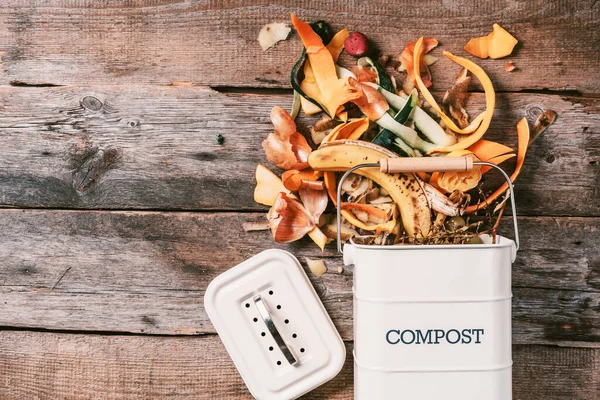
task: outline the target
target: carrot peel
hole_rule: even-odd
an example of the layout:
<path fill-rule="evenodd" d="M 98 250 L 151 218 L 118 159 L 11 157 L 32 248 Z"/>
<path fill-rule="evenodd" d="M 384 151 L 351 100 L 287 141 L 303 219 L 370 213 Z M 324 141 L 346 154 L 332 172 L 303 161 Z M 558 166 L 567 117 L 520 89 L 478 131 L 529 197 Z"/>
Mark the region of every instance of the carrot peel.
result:
<path fill-rule="evenodd" d="M 521 170 L 524 163 L 530 136 L 529 126 L 526 119 L 522 118 L 517 125 L 518 140 L 517 163 L 514 171 L 510 177 L 511 182 L 514 182 Z M 495 191 L 489 196 L 488 196 L 484 202 L 467 207 L 464 213 L 472 213 L 478 210 L 486 207 L 508 189 L 508 183 L 506 182 Z"/>
<path fill-rule="evenodd" d="M 480 124 L 474 132 L 453 145 L 443 148 L 433 150 L 432 152 L 449 152 L 462 149 L 465 149 L 474 144 L 481 139 L 489 127 L 494 113 L 495 103 L 495 92 L 491 80 L 482 68 L 475 63 L 467 59 L 453 55 L 453 54 L 444 50 L 443 55 L 462 66 L 466 68 L 478 78 L 484 88 L 486 101 L 486 108 L 482 115 Z"/>

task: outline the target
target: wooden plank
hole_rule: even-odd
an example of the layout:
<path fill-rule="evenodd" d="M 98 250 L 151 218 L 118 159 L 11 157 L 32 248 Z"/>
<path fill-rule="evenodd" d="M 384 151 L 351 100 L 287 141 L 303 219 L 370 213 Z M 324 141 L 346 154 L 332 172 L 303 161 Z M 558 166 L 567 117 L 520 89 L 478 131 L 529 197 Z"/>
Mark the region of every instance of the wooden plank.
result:
<path fill-rule="evenodd" d="M 600 360 L 600 350 L 595 350 L 594 354 L 585 349 L 565 348 L 545 346 L 513 346 L 513 396 L 515 400 L 536 399 L 566 399 L 597 400 L 600 389 L 600 371 L 598 367 Z"/>
<path fill-rule="evenodd" d="M 8 400 L 35 397 L 39 399 L 82 399 L 100 396 L 107 399 L 154 398 L 203 399 L 250 399 L 251 397 L 219 339 L 215 336 L 183 338 L 179 337 L 115 336 L 45 333 L 21 331 L 0 331 L 0 397 Z M 560 399 L 596 400 L 598 387 L 598 372 L 596 366 L 600 353 L 599 349 L 578 349 L 543 346 L 514 345 L 513 350 L 513 396 L 517 400 Z M 353 399 L 353 384 L 352 342 L 347 342 L 347 358 L 345 366 L 337 377 L 307 395 L 302 399 Z"/>
<path fill-rule="evenodd" d="M 268 232 L 243 232 L 242 222 L 263 219 L 262 214 L 121 212 L 2 210 L 0 216 L 3 233 L 0 237 L 0 258 L 4 261 L 0 273 L 0 326 L 33 328 L 191 335 L 215 332 L 203 308 L 202 298 L 208 282 L 219 274 L 262 250 L 275 247 L 291 251 L 304 263 L 305 257 L 324 257 L 329 272 L 320 278 L 310 277 L 334 322 L 345 339 L 352 339 L 352 267 L 347 267 L 342 274 L 336 272 L 342 261 L 331 244 L 323 254 L 307 240 L 283 246 L 274 244 Z M 527 344 L 555 344 L 597 347 L 600 342 L 600 262 L 598 249 L 600 218 L 521 218 L 522 247 L 513 274 L 513 342 Z"/>
<path fill-rule="evenodd" d="M 254 168 L 267 160 L 260 144 L 273 128 L 269 121 L 270 109 L 275 105 L 290 106 L 291 94 L 223 94 L 201 87 L 102 87 L 22 88 L 0 88 L 0 147 L 3 153 L 0 163 L 0 204 L 5 206 L 66 208 L 267 210 L 253 202 Z M 495 120 L 486 138 L 502 141 L 512 146 L 516 144 L 515 123 L 525 115 L 532 121 L 542 109 L 550 108 L 558 112 L 560 118 L 532 147 L 517 185 L 518 212 L 527 215 L 549 215 L 598 216 L 600 211 L 597 183 L 600 179 L 600 101 L 596 99 L 574 98 L 533 94 L 499 94 Z M 483 108 L 483 96 L 473 95 L 471 111 L 475 113 Z M 301 131 L 305 132 L 314 119 L 303 118 L 298 122 Z M 225 137 L 224 145 L 216 144 L 215 138 L 218 133 Z M 511 172 L 514 165 L 507 161 L 505 168 Z"/>
<path fill-rule="evenodd" d="M 322 19 L 331 22 L 336 30 L 343 27 L 364 32 L 387 53 L 398 55 L 407 43 L 423 35 L 437 37 L 446 49 L 464 56 L 463 47 L 470 38 L 489 34 L 493 23 L 499 23 L 521 40 L 511 58 L 520 69 L 512 75 L 503 71 L 505 60 L 482 60 L 481 64 L 490 74 L 500 90 L 510 91 L 528 89 L 575 90 L 585 93 L 600 93 L 598 74 L 600 34 L 595 27 L 600 19 L 599 8 L 594 0 L 513 3 L 505 1 L 447 2 L 434 1 L 426 2 L 375 0 L 362 4 L 354 2 L 337 1 L 315 7 L 309 0 L 252 1 L 242 0 L 200 4 L 177 1 L 155 1 L 151 3 L 112 1 L 98 3 L 92 0 L 69 2 L 50 0 L 39 4 L 24 6 L 21 0 L 7 0 L 0 6 L 0 48 L 3 52 L 3 72 L 0 83 L 15 81 L 30 84 L 169 84 L 174 81 L 189 81 L 199 84 L 222 86 L 242 86 L 289 87 L 288 73 L 301 51 L 301 42 L 296 34 L 267 52 L 261 50 L 256 40 L 260 29 L 265 23 L 288 20 L 291 11 L 308 20 Z M 450 85 L 454 74 L 445 73 L 450 61 L 440 61 L 432 68 L 436 86 L 443 90 Z M 441 55 L 439 48 L 434 54 Z"/>

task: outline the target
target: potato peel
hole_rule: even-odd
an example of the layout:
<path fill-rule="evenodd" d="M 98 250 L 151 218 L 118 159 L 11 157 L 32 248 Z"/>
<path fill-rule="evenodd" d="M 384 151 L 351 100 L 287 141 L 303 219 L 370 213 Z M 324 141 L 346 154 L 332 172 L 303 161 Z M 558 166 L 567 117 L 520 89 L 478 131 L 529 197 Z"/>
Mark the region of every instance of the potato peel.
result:
<path fill-rule="evenodd" d="M 469 124 L 468 119 L 468 115 L 465 109 L 469 94 L 468 90 L 471 78 L 468 74 L 468 71 L 465 67 L 457 77 L 453 86 L 445 93 L 441 106 L 447 114 L 448 114 L 457 122 L 458 126 L 462 129 L 466 128 Z"/>
<path fill-rule="evenodd" d="M 483 69 L 475 63 L 467 59 L 453 55 L 453 54 L 444 50 L 443 55 L 449 58 L 453 61 L 466 68 L 478 78 L 484 88 L 486 101 L 486 110 L 478 116 L 471 124 L 472 126 L 479 118 L 481 122 L 473 133 L 466 137 L 462 140 L 455 144 L 444 148 L 436 149 L 432 152 L 449 152 L 467 148 L 480 140 L 490 126 L 495 107 L 495 91 L 492 83 L 490 79 Z"/>
<path fill-rule="evenodd" d="M 326 267 L 325 263 L 321 260 L 315 260 L 307 258 L 305 258 L 306 262 L 308 266 L 311 271 L 315 276 L 320 277 L 325 274 L 327 270 Z"/>
<path fill-rule="evenodd" d="M 469 134 L 475 132 L 478 128 L 484 117 L 486 115 L 487 109 L 472 121 L 466 128 L 462 129 L 457 126 L 452 119 L 445 114 L 435 100 L 427 88 L 421 77 L 418 67 L 420 60 L 421 47 L 423 43 L 423 38 L 421 37 L 415 46 L 415 55 L 414 59 L 415 77 L 416 83 L 424 98 L 439 115 L 448 128 L 457 133 L 464 134 Z M 455 56 L 445 50 L 443 54 L 469 70 L 482 82 L 484 89 L 493 91 L 493 87 L 489 78 L 481 68 L 471 61 Z M 462 147 L 458 144 L 451 150 L 442 150 L 449 151 L 463 149 L 468 146 Z"/>
<path fill-rule="evenodd" d="M 291 28 L 284 23 L 279 23 L 275 22 L 266 25 L 262 27 L 259 33 L 258 40 L 259 44 L 264 52 L 265 51 L 272 47 L 277 43 L 281 41 L 286 39 L 291 31 Z"/>

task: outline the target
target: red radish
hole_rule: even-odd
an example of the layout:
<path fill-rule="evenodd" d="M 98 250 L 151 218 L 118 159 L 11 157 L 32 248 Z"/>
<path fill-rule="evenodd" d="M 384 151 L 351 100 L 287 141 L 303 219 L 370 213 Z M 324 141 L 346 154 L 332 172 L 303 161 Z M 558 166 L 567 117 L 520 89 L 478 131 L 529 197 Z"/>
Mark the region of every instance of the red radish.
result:
<path fill-rule="evenodd" d="M 355 57 L 362 57 L 366 55 L 370 52 L 370 46 L 369 41 L 365 35 L 359 32 L 353 32 L 348 36 L 344 42 L 344 46 L 348 54 Z"/>

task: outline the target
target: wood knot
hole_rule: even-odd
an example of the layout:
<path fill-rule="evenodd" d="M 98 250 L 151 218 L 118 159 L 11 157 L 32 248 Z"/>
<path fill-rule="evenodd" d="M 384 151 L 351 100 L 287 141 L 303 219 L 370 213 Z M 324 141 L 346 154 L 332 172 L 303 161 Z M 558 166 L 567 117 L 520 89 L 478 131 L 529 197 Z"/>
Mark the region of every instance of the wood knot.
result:
<path fill-rule="evenodd" d="M 89 189 L 99 184 L 104 174 L 115 166 L 120 157 L 120 152 L 113 148 L 101 149 L 89 145 L 89 143 L 82 143 L 77 145 L 70 155 L 70 166 L 72 170 L 73 182 L 75 189 L 81 192 Z"/>
<path fill-rule="evenodd" d="M 103 103 L 97 98 L 93 96 L 85 96 L 81 101 L 81 106 L 92 111 L 98 111 L 102 109 L 103 105 Z"/>
<path fill-rule="evenodd" d="M 157 322 L 155 318 L 149 316 L 144 315 L 141 319 L 143 323 L 154 326 L 158 325 L 157 324 Z"/>
<path fill-rule="evenodd" d="M 544 111 L 540 106 L 536 105 L 529 105 L 527 106 L 526 107 L 526 111 L 527 115 L 531 121 L 535 121 Z"/>

